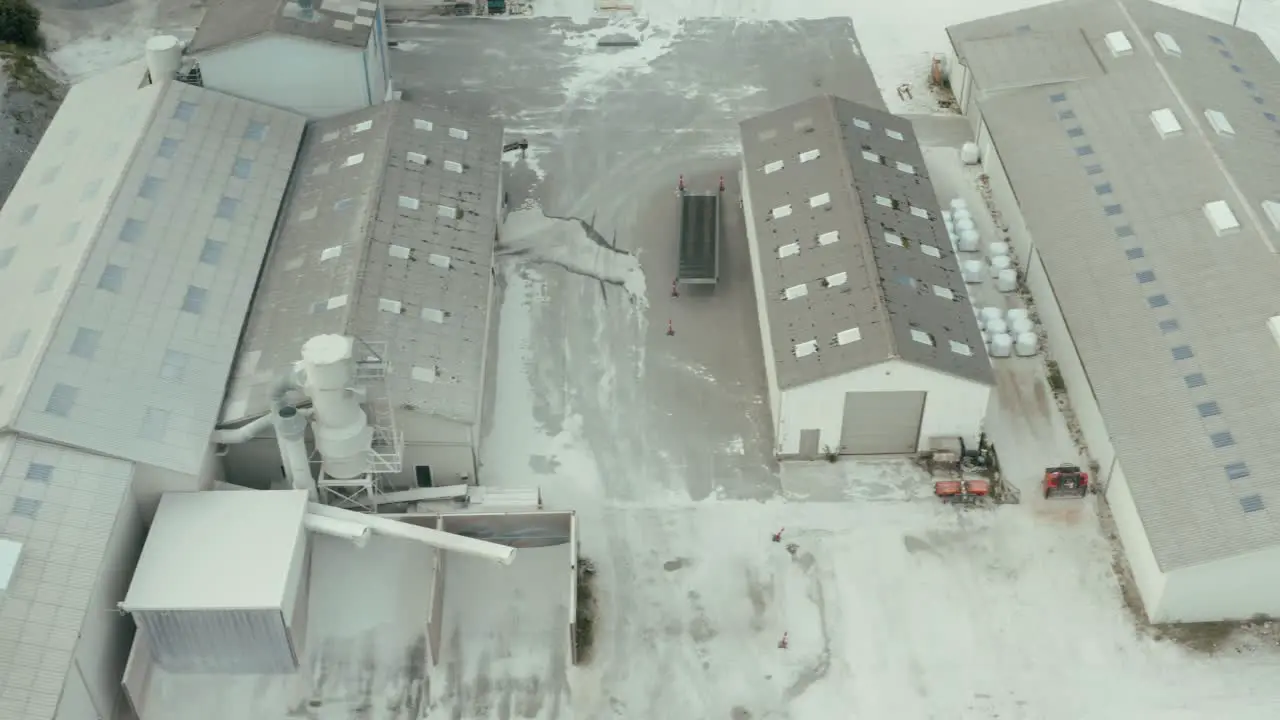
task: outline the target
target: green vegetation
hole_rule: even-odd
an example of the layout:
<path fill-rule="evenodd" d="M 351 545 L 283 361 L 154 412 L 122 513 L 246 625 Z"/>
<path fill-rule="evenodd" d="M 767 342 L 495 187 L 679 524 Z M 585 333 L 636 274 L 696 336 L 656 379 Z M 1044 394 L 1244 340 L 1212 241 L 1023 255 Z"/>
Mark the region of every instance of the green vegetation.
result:
<path fill-rule="evenodd" d="M 40 11 L 28 0 L 0 0 L 0 45 L 11 45 L 23 50 L 38 51 L 43 48 L 43 39 L 40 33 Z"/>
<path fill-rule="evenodd" d="M 577 609 L 574 628 L 574 638 L 576 663 L 580 664 L 589 659 L 594 640 L 594 626 L 596 611 L 596 601 L 593 584 L 595 569 L 590 560 L 580 557 L 579 561 L 577 591 Z"/>
<path fill-rule="evenodd" d="M 13 85 L 34 95 L 46 97 L 55 97 L 59 95 L 60 84 L 43 71 L 37 62 L 37 52 L 9 43 L 0 44 L 0 62 L 3 62 L 5 72 Z M 10 0 L 0 0 L 1 5 Z"/>

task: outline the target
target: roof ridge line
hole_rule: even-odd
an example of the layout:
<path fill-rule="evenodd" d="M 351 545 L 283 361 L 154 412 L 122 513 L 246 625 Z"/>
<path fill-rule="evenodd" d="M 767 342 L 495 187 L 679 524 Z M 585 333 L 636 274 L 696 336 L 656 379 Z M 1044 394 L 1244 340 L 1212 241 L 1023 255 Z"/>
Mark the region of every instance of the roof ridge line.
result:
<path fill-rule="evenodd" d="M 382 145 L 377 153 L 378 167 L 378 176 L 370 197 L 371 206 L 358 234 L 359 245 L 356 249 L 356 262 L 352 264 L 355 271 L 355 281 L 350 290 L 353 297 L 343 308 L 343 317 L 342 326 L 346 335 L 354 337 L 353 326 L 356 321 L 358 300 L 367 274 L 366 267 L 370 260 L 370 242 L 374 227 L 378 221 L 382 198 L 387 186 L 387 167 L 390 161 L 391 135 L 394 130 L 394 123 L 398 114 L 392 105 L 397 101 L 381 103 L 374 107 L 375 111 L 369 119 L 376 122 L 380 117 L 385 125 L 385 132 L 379 133 L 379 141 Z"/>

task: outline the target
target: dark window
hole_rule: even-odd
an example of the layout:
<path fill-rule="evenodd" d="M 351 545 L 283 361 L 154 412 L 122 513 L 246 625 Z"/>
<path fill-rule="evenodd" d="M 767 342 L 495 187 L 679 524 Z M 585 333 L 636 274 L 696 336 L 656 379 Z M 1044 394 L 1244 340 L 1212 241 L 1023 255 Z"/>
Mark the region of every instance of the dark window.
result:
<path fill-rule="evenodd" d="M 421 488 L 433 487 L 433 480 L 430 466 L 415 466 L 415 470 L 417 486 Z"/>

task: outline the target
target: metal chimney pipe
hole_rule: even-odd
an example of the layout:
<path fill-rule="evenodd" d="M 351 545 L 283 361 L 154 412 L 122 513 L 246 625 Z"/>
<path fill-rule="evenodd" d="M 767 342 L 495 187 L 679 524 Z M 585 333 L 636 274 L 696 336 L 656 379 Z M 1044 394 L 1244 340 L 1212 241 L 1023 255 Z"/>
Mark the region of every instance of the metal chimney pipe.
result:
<path fill-rule="evenodd" d="M 307 425 L 306 417 L 290 404 L 278 409 L 274 415 L 276 436 L 286 475 L 292 488 L 306 490 L 312 503 L 318 500 L 318 492 L 315 479 L 312 473 L 305 441 L 305 433 Z"/>

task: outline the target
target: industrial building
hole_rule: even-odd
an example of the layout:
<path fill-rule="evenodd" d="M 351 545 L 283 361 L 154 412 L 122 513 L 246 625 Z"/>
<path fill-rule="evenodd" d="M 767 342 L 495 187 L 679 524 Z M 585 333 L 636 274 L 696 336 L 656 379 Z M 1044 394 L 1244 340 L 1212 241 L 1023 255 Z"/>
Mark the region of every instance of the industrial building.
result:
<path fill-rule="evenodd" d="M 993 384 L 992 369 L 923 158 L 910 122 L 879 109 L 831 96 L 818 97 L 742 122 L 744 208 L 778 457 L 809 459 L 828 454 L 900 454 L 928 448 L 933 438 L 978 438 Z"/>
<path fill-rule="evenodd" d="M 187 49 L 182 70 L 185 79 L 227 94 L 289 110 L 317 120 L 375 105 L 393 98 L 383 7 L 377 0 L 216 0 L 209 5 Z"/>
<path fill-rule="evenodd" d="M 1070 0 L 951 27 L 950 83 L 975 130 L 991 192 L 1016 253 L 1100 479 L 1148 617 L 1155 622 L 1208 621 L 1280 614 L 1280 583 L 1273 569 L 1280 560 L 1280 496 L 1274 483 L 1280 448 L 1271 436 L 1280 405 L 1274 377 L 1280 357 L 1280 292 L 1275 281 L 1280 233 L 1280 179 L 1273 160 L 1280 123 L 1280 65 L 1256 34 L 1146 0 Z"/>
<path fill-rule="evenodd" d="M 388 489 L 476 482 L 481 415 L 494 279 L 493 263 L 503 195 L 501 174 L 502 128 L 488 119 L 464 119 L 438 108 L 394 102 L 313 123 L 307 131 L 289 195 L 246 327 L 221 421 L 228 427 L 242 424 L 270 412 L 273 388 L 296 361 L 301 344 L 310 336 L 333 333 L 356 336 L 366 372 L 378 375 L 373 398 L 381 476 Z M 274 441 L 264 439 L 231 446 L 226 458 L 238 483 L 266 489 L 284 480 Z M 347 487 L 349 496 L 368 496 L 372 487 Z"/>

